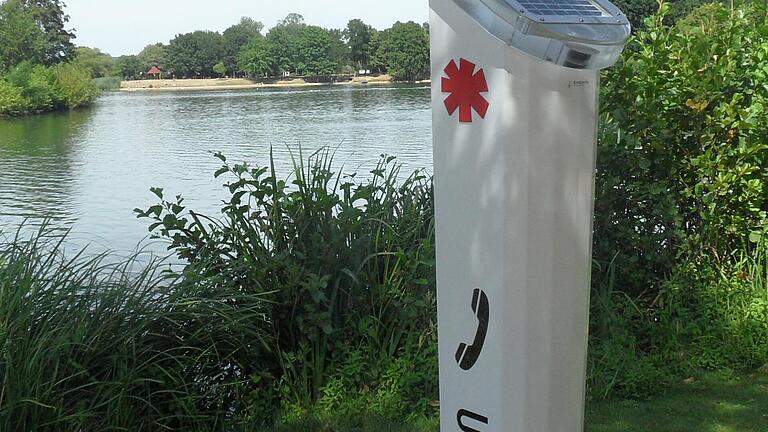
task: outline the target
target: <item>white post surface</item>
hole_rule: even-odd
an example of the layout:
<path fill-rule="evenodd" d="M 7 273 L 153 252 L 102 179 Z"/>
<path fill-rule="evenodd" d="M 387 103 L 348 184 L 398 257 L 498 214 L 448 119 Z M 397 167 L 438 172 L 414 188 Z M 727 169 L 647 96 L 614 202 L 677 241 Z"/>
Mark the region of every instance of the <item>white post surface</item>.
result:
<path fill-rule="evenodd" d="M 441 432 L 578 432 L 583 430 L 594 183 L 598 71 L 564 68 L 527 56 L 490 35 L 451 0 L 431 0 L 431 46 L 439 327 Z"/>

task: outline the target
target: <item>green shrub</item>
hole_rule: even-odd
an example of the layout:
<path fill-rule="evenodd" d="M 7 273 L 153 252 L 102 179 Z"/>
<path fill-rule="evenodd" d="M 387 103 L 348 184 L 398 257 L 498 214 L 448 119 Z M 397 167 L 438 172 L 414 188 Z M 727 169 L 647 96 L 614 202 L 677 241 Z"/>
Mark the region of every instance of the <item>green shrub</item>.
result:
<path fill-rule="evenodd" d="M 759 279 L 741 273 L 760 274 L 758 244 L 750 241 L 760 237 L 766 226 L 768 172 L 764 168 L 768 155 L 768 116 L 764 115 L 768 90 L 768 28 L 764 24 L 765 5 L 751 4 L 732 11 L 718 4 L 708 4 L 671 26 L 665 24 L 669 8 L 664 4 L 661 14 L 651 17 L 628 45 L 627 52 L 615 67 L 605 72 L 598 158 L 594 255 L 597 270 L 593 282 L 589 385 L 592 397 L 620 396 L 646 397 L 663 389 L 666 384 L 702 369 L 734 369 L 754 367 L 766 362 L 767 331 L 766 290 Z"/>
<path fill-rule="evenodd" d="M 53 74 L 55 78 L 57 91 L 56 96 L 58 103 L 62 106 L 71 109 L 90 104 L 98 95 L 98 91 L 92 83 L 92 79 L 88 71 L 70 64 L 60 64 L 53 67 Z"/>
<path fill-rule="evenodd" d="M 277 178 L 274 168 L 251 167 L 245 164 L 229 165 L 223 156 L 217 155 L 225 164 L 216 174 L 231 176 L 226 186 L 232 195 L 223 209 L 222 217 L 215 220 L 185 209 L 182 198 L 163 202 L 137 214 L 152 221 L 151 229 L 171 242 L 170 248 L 188 263 L 184 271 L 185 278 L 214 290 L 259 296 L 267 300 L 265 312 L 271 327 L 270 355 L 262 359 L 258 382 L 271 382 L 275 400 L 285 406 L 308 407 L 320 400 L 327 407 L 335 407 L 341 390 L 347 395 L 378 382 L 368 400 L 382 400 L 381 414 L 404 409 L 404 402 L 436 399 L 436 357 L 433 350 L 436 314 L 431 181 L 419 173 L 398 181 L 399 168 L 384 158 L 368 180 L 360 182 L 331 170 L 332 156 L 325 150 L 296 162 L 291 184 Z M 430 353 L 418 365 L 433 365 L 422 370 L 403 370 L 404 365 L 392 363 L 392 359 L 423 352 Z M 352 354 L 363 356 L 366 373 L 351 379 L 349 359 Z M 162 189 L 154 192 L 162 199 Z"/>
<path fill-rule="evenodd" d="M 0 115 L 6 114 L 9 115 L 19 114 L 24 112 L 26 104 L 21 90 L 3 79 L 0 78 Z"/>
<path fill-rule="evenodd" d="M 626 14 L 635 32 L 642 30 L 645 26 L 646 19 L 657 14 L 661 6 L 659 0 L 614 0 L 613 3 Z M 680 19 L 684 18 L 693 11 L 704 4 L 713 3 L 723 3 L 719 0 L 662 0 L 668 7 L 668 13 L 665 18 L 666 24 L 674 24 Z"/>
<path fill-rule="evenodd" d="M 44 112 L 65 109 L 71 109 L 90 104 L 98 95 L 98 90 L 93 84 L 86 70 L 70 64 L 62 64 L 50 67 L 23 62 L 10 70 L 2 79 L 9 85 L 4 87 L 5 102 L 0 101 L 0 115 L 15 115 Z"/>
<path fill-rule="evenodd" d="M 612 2 L 624 12 L 635 30 L 639 30 L 643 27 L 644 21 L 647 17 L 654 15 L 659 9 L 659 4 L 658 0 L 615 0 Z"/>
<path fill-rule="evenodd" d="M 29 62 L 23 62 L 11 69 L 5 76 L 5 80 L 20 90 L 23 98 L 23 111 L 28 112 L 37 112 L 46 111 L 52 109 L 54 104 L 53 97 L 53 86 L 55 80 L 50 69 L 40 65 L 35 65 Z"/>
<path fill-rule="evenodd" d="M 648 29 L 639 33 L 629 44 L 628 52 L 616 67 L 607 71 L 602 95 L 603 117 L 599 150 L 595 231 L 595 258 L 604 266 L 616 257 L 624 292 L 634 296 L 644 292 L 654 297 L 662 282 L 672 274 L 675 263 L 703 254 L 714 257 L 724 256 L 743 245 L 748 234 L 765 226 L 768 197 L 764 190 L 768 174 L 762 167 L 768 155 L 768 116 L 763 115 L 768 95 L 768 80 L 765 71 L 768 66 L 768 27 L 757 24 L 765 12 L 756 6 L 741 9 L 731 21 L 730 11 L 718 5 L 709 5 L 690 18 L 670 28 L 661 23 L 662 16 L 650 19 Z"/>
<path fill-rule="evenodd" d="M 28 84 L 25 90 L 25 96 L 28 101 L 28 105 L 38 111 L 49 111 L 55 107 L 54 98 L 55 100 L 55 77 L 51 70 L 41 65 L 37 65 L 32 70 Z"/>

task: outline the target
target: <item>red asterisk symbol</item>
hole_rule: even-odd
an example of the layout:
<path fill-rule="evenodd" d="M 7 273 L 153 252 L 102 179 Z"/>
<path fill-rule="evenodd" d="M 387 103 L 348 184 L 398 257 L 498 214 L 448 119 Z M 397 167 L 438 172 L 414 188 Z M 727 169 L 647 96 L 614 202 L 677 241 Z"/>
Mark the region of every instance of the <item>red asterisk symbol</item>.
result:
<path fill-rule="evenodd" d="M 475 72 L 476 64 L 462 58 L 459 67 L 453 59 L 444 70 L 447 76 L 442 78 L 442 92 L 450 93 L 444 102 L 449 114 L 452 115 L 459 108 L 459 121 L 463 123 L 472 123 L 472 109 L 484 119 L 490 104 L 481 94 L 489 91 L 483 68 Z"/>

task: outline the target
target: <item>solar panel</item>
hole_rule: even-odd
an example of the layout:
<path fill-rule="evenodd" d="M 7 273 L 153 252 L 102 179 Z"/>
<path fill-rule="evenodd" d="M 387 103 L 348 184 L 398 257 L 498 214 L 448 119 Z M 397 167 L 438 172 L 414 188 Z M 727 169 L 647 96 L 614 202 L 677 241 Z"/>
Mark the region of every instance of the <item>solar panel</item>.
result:
<path fill-rule="evenodd" d="M 568 16 L 575 17 L 606 17 L 610 16 L 605 11 L 590 0 L 515 0 L 526 12 L 541 16 L 559 16 L 564 17 Z M 507 0 L 508 4 L 511 1 Z"/>

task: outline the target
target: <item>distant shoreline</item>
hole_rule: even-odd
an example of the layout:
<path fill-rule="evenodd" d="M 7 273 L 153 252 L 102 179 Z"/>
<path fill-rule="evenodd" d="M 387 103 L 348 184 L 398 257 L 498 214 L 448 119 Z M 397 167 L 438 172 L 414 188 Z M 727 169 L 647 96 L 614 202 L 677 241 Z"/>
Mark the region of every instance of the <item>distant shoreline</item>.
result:
<path fill-rule="evenodd" d="M 170 79 L 122 81 L 119 90 L 125 92 L 179 91 L 198 91 L 221 90 L 274 88 L 294 88 L 317 87 L 335 85 L 384 85 L 394 83 L 390 75 L 380 75 L 378 76 L 371 76 L 355 77 L 350 80 L 338 82 L 309 82 L 301 78 L 289 79 L 266 82 L 258 82 L 247 79 L 237 78 L 205 79 Z M 425 84 L 430 81 L 421 81 Z"/>

